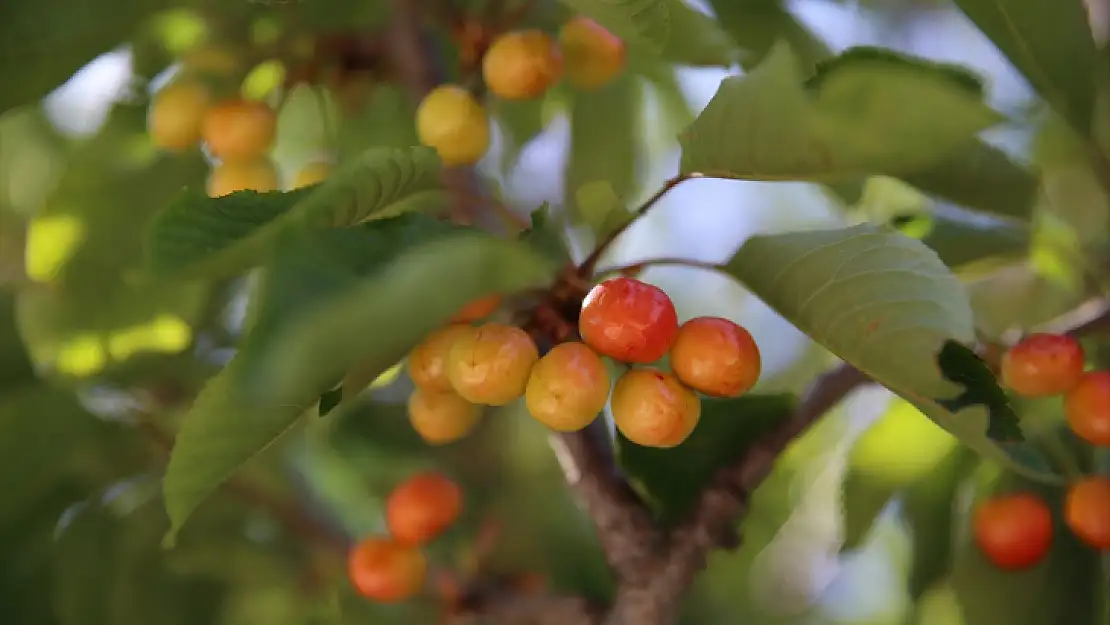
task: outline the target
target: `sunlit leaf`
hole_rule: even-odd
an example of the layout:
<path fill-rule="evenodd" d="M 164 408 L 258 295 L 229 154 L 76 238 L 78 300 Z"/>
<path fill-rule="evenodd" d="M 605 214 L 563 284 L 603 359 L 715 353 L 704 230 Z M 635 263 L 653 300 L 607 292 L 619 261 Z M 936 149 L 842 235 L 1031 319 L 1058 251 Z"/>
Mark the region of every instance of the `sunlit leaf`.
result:
<path fill-rule="evenodd" d="M 817 75 L 805 83 L 794 54 L 786 44 L 778 44 L 759 66 L 744 76 L 726 78 L 707 107 L 680 137 L 683 149 L 681 171 L 691 174 L 752 180 L 799 180 L 836 181 L 880 173 L 894 175 L 911 173 L 933 165 L 970 144 L 977 133 L 1003 119 L 982 101 L 982 88 L 975 78 L 962 70 L 871 48 L 855 48 L 825 63 Z"/>
<path fill-rule="evenodd" d="M 935 422 L 983 454 L 1037 478 L 1053 479 L 1045 463 L 1028 446 L 1007 442 L 1014 438 L 1017 418 L 989 369 L 963 344 L 971 344 L 975 337 L 972 309 L 962 285 L 933 252 L 918 241 L 867 224 L 843 229 L 757 236 L 748 240 L 728 264 L 728 271 L 775 310 L 816 341 L 913 404 Z"/>
<path fill-rule="evenodd" d="M 300 227 L 346 226 L 415 209 L 423 209 L 440 197 L 439 160 L 432 149 L 415 147 L 403 150 L 381 148 L 368 150 L 357 162 L 346 165 L 320 185 L 296 191 L 261 193 L 242 191 L 219 198 L 209 198 L 198 191 L 187 191 L 157 217 L 147 235 L 147 268 L 153 277 L 218 277 L 232 275 L 261 262 L 271 253 L 274 243 L 285 230 Z"/>

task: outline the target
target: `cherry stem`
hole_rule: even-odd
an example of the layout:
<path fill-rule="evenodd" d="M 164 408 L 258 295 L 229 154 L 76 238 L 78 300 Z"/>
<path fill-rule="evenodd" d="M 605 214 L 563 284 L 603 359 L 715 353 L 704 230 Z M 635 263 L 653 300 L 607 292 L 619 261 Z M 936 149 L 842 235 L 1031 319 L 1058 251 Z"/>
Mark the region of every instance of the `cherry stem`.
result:
<path fill-rule="evenodd" d="M 642 217 L 666 195 L 677 186 L 688 180 L 701 177 L 700 174 L 681 174 L 666 181 L 662 187 L 635 210 L 629 220 L 611 232 L 597 244 L 594 250 L 579 266 L 578 275 L 584 277 L 592 276 L 601 257 L 616 240 L 634 223 Z"/>
<path fill-rule="evenodd" d="M 596 271 L 597 276 L 617 273 L 627 275 L 635 275 L 652 266 L 678 266 L 713 271 L 727 271 L 727 266 L 718 263 L 673 257 L 665 257 L 636 262 L 626 265 L 611 267 Z"/>

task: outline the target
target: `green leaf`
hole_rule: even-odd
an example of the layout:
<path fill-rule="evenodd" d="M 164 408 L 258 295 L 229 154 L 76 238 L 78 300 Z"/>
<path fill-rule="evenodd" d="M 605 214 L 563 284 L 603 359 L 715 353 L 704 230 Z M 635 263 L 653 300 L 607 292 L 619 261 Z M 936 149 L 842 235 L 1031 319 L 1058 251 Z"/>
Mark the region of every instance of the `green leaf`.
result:
<path fill-rule="evenodd" d="M 554 262 L 565 264 L 571 262 L 571 256 L 564 236 L 557 222 L 551 215 L 551 207 L 545 203 L 531 213 L 530 218 L 531 226 L 520 234 L 520 240 L 527 243 L 539 252 Z"/>
<path fill-rule="evenodd" d="M 757 236 L 748 240 L 726 266 L 728 271 L 771 307 L 818 343 L 910 402 L 930 418 L 982 454 L 1039 479 L 1054 479 L 1044 462 L 1024 445 L 1002 445 L 989 437 L 1017 420 L 1008 404 L 999 405 L 993 393 L 1003 393 L 988 370 L 966 347 L 961 352 L 950 346 L 974 342 L 975 332 L 970 304 L 962 285 L 933 252 L 919 242 L 897 233 L 881 231 L 869 224 L 840 229 Z M 959 362 L 936 362 L 942 353 Z"/>
<path fill-rule="evenodd" d="M 902 512 L 912 534 L 912 561 L 907 582 L 909 596 L 916 601 L 951 571 L 957 496 L 960 484 L 972 473 L 979 463 L 979 457 L 968 448 L 961 445 L 951 450 L 940 462 L 935 464 L 932 471 L 914 484 L 905 492 Z"/>
<path fill-rule="evenodd" d="M 922 169 L 901 175 L 902 179 L 923 191 L 967 208 L 992 213 L 1003 217 L 1030 219 L 1038 197 L 1039 182 L 1036 176 L 1023 166 L 1016 163 L 1002 151 L 981 141 L 952 152 L 941 160 Z"/>
<path fill-rule="evenodd" d="M 353 228 L 319 231 L 291 231 L 280 238 L 284 251 L 269 267 L 258 295 L 257 314 L 240 352 L 225 369 L 209 381 L 186 415 L 172 451 L 164 482 L 165 503 L 172 525 L 165 542 L 172 546 L 176 535 L 193 510 L 244 464 L 276 441 L 319 401 L 322 394 L 333 388 L 362 355 L 352 351 L 353 361 L 333 367 L 331 362 L 308 372 L 289 387 L 256 396 L 241 384 L 252 377 L 255 369 L 267 367 L 265 360 L 283 352 L 273 348 L 332 310 L 356 293 L 389 277 L 394 261 L 423 248 L 418 245 L 453 231 L 458 227 L 418 213 L 366 223 Z M 385 331 L 384 327 L 370 324 L 373 336 Z M 406 311 L 393 319 L 406 319 L 413 311 Z M 390 361 L 382 370 L 400 360 L 404 353 Z"/>
<path fill-rule="evenodd" d="M 796 53 L 798 61 L 807 75 L 820 61 L 832 55 L 828 47 L 793 16 L 779 0 L 708 0 L 719 23 L 742 49 L 741 65 L 748 71 L 763 61 L 778 41 L 785 41 Z"/>
<path fill-rule="evenodd" d="M 71 393 L 38 385 L 32 385 L 6 391 L 0 397 L 0 459 L 4 459 L 0 475 L 0 492 L 4 493 L 4 504 L 0 511 L 0 527 L 33 505 L 52 488 L 65 473 L 72 469 L 75 456 L 81 447 L 91 441 L 99 442 L 98 435 L 105 430 L 105 424 L 83 408 Z"/>
<path fill-rule="evenodd" d="M 111 11 L 96 11 L 84 0 L 62 0 L 51 5 L 5 2 L 0 8 L 0 41 L 4 41 L 0 60 L 0 73 L 6 77 L 6 87 L 0 97 L 0 114 L 20 105 L 29 104 L 45 96 L 65 82 L 76 72 L 96 57 L 121 45 L 131 36 L 146 17 L 176 4 L 165 0 L 121 0 L 112 4 Z"/>
<path fill-rule="evenodd" d="M 980 405 L 988 409 L 987 437 L 996 442 L 1019 442 L 1024 440 L 1017 415 L 993 373 L 983 360 L 970 347 L 953 340 L 946 340 L 937 358 L 936 362 L 943 376 L 948 380 L 966 388 L 957 398 L 938 399 L 937 403 L 952 413 L 957 413 L 965 408 Z"/>
<path fill-rule="evenodd" d="M 604 27 L 630 44 L 635 44 L 657 54 L 664 52 L 671 37 L 671 3 L 667 0 L 561 0 L 564 4 L 573 10 L 594 20 Z"/>
<path fill-rule="evenodd" d="M 306 226 L 316 228 L 353 225 L 361 222 L 436 205 L 443 198 L 439 180 L 440 162 L 434 151 L 422 146 L 405 149 L 374 148 L 367 151 L 355 162 L 347 165 L 320 185 L 292 192 L 259 193 L 243 191 L 219 198 L 209 198 L 197 191 L 188 191 L 158 216 L 147 234 L 147 269 L 153 278 L 188 277 L 221 277 L 233 275 L 265 260 L 284 231 Z"/>
<path fill-rule="evenodd" d="M 845 520 L 845 537 L 842 550 L 853 550 L 862 544 L 876 519 L 890 501 L 905 488 L 928 477 L 936 468 L 960 443 L 956 438 L 923 415 L 910 403 L 896 398 L 880 418 L 853 443 L 843 484 L 843 501 Z"/>
<path fill-rule="evenodd" d="M 700 116 L 679 136 L 683 151 L 681 167 L 683 173 L 750 180 L 809 180 L 829 182 L 876 174 L 903 175 L 934 165 L 972 142 L 976 134 L 1003 119 L 982 101 L 982 85 L 962 70 L 870 48 L 854 48 L 824 64 L 819 74 L 804 84 L 795 56 L 786 44 L 778 44 L 760 65 L 744 76 L 726 78 Z"/>
<path fill-rule="evenodd" d="M 1081 136 L 1087 136 L 1090 131 L 1097 90 L 1098 52 L 1093 38 L 1086 5 L 1082 0 L 956 0 L 955 4 L 998 47 L 1039 93 L 1063 117 L 1069 121 Z"/>
<path fill-rule="evenodd" d="M 477 298 L 495 293 L 509 294 L 550 285 L 560 267 L 522 242 L 506 241 L 481 232 L 457 232 L 405 251 L 372 276 L 299 318 L 265 347 L 250 354 L 252 366 L 243 379 L 250 395 L 263 404 L 282 405 L 306 396 L 316 398 L 356 364 L 369 380 L 376 377 L 402 359 L 420 339 L 450 318 L 460 307 Z"/>
<path fill-rule="evenodd" d="M 988 218 L 941 206 L 937 206 L 931 213 L 910 213 L 895 216 L 889 223 L 904 234 L 920 240 L 936 252 L 942 261 L 951 268 L 992 257 L 1018 258 L 1028 254 L 1031 235 L 1029 227 L 1024 224 Z"/>
<path fill-rule="evenodd" d="M 718 67 L 727 68 L 734 64 L 737 56 L 734 44 L 715 19 L 690 6 L 683 0 L 666 0 L 670 21 L 670 35 L 661 53 L 661 58 L 677 64 L 698 67 Z"/>
<path fill-rule="evenodd" d="M 16 314 L 16 300 L 13 294 L 5 292 L 0 292 L 0 391 L 19 386 L 34 381 L 36 376 L 32 362 L 18 330 Z"/>
<path fill-rule="evenodd" d="M 718 471 L 742 456 L 748 447 L 790 415 L 795 399 L 789 395 L 749 395 L 734 399 L 703 398 L 701 419 L 698 426 L 686 441 L 673 449 L 657 449 L 636 445 L 618 433 L 616 443 L 620 464 L 633 483 L 651 504 L 662 521 L 668 524 L 678 521 L 688 512 L 705 486 L 709 483 Z"/>
<path fill-rule="evenodd" d="M 1060 512 L 1064 490 L 1032 482 L 1012 473 L 1000 473 L 996 467 L 984 466 L 970 484 L 976 489 L 973 505 L 961 510 L 951 580 L 962 611 L 964 625 L 1042 625 L 1046 623 L 1092 623 L 1095 603 L 1091 581 L 1097 573 L 1097 553 L 1082 545 L 1065 528 Z M 1014 492 L 1029 492 L 1043 498 L 1054 511 L 1054 535 L 1052 551 L 1046 559 L 1036 566 L 1024 571 L 1004 571 L 988 562 L 974 543 L 970 530 L 971 517 L 976 505 L 989 496 Z"/>
<path fill-rule="evenodd" d="M 633 215 L 608 182 L 598 181 L 581 186 L 577 190 L 575 196 L 575 207 L 579 216 L 583 219 L 598 240 L 603 238 L 626 224 L 633 219 Z"/>
<path fill-rule="evenodd" d="M 570 203 L 580 188 L 587 184 L 601 181 L 609 184 L 616 196 L 629 198 L 636 190 L 638 155 L 641 150 L 639 135 L 641 123 L 642 87 L 635 77 L 626 72 L 600 90 L 574 93 L 570 111 L 570 148 L 569 159 L 564 174 L 564 196 Z"/>

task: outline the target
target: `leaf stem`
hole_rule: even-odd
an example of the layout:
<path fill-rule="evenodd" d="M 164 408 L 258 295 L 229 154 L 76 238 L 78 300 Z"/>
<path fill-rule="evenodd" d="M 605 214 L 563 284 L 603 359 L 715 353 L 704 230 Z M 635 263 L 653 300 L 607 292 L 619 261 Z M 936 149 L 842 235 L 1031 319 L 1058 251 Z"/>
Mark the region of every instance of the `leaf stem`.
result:
<path fill-rule="evenodd" d="M 674 257 L 661 257 L 624 265 L 605 268 L 596 271 L 595 275 L 599 276 L 609 274 L 635 275 L 652 266 L 679 266 L 714 271 L 726 271 L 726 266 L 719 263 Z"/>
<path fill-rule="evenodd" d="M 1044 446 L 1049 455 L 1055 459 L 1061 466 L 1069 480 L 1080 479 L 1084 474 L 1082 469 L 1069 449 L 1060 436 L 1058 431 L 1053 430 L 1047 433 L 1043 439 Z"/>
<path fill-rule="evenodd" d="M 642 217 L 666 195 L 677 186 L 688 180 L 700 177 L 700 174 L 681 174 L 666 181 L 662 187 L 635 210 L 631 218 L 609 234 L 597 244 L 593 252 L 580 264 L 578 274 L 583 277 L 593 276 L 597 264 L 605 252 L 630 226 Z"/>

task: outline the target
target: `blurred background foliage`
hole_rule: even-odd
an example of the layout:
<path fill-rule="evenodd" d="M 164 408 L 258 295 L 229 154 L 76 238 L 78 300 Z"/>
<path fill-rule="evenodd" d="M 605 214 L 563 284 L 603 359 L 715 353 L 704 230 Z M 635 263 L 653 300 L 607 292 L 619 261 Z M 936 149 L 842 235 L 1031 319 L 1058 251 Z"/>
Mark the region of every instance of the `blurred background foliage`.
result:
<path fill-rule="evenodd" d="M 386 2 L 346 0 L 237 1 L 59 0 L 0 5 L 0 286 L 0 620 L 21 625 L 432 623 L 436 617 L 433 601 L 382 608 L 357 599 L 344 581 L 341 549 L 351 537 L 382 530 L 381 500 L 395 482 L 417 469 L 437 466 L 459 478 L 469 498 L 465 520 L 433 548 L 440 566 L 475 566 L 475 535 L 496 520 L 502 533 L 480 564 L 492 572 L 538 571 L 554 586 L 604 599 L 613 590 L 588 522 L 573 504 L 541 427 L 509 408 L 485 422 L 478 434 L 445 449 L 429 449 L 402 417 L 407 379 L 382 380 L 359 402 L 328 418 L 307 420 L 250 464 L 195 515 L 175 550 L 158 548 L 167 524 L 158 486 L 172 432 L 199 386 L 228 361 L 237 343 L 255 277 L 202 285 L 150 284 L 137 279 L 142 229 L 184 186 L 200 187 L 207 168 L 202 154 L 168 156 L 155 151 L 145 133 L 148 96 L 186 60 L 212 72 L 225 88 L 280 104 L 279 138 L 272 155 L 285 178 L 322 153 L 348 158 L 372 146 L 414 145 L 413 115 L 401 87 L 369 74 L 333 87 L 279 87 L 305 65 L 319 33 L 379 33 L 390 27 Z M 600 92 L 582 93 L 560 86 L 537 101 L 488 103 L 497 125 L 495 146 L 479 167 L 509 207 L 524 216 L 544 201 L 590 223 L 588 183 L 602 181 L 629 206 L 654 191 L 678 163 L 675 138 L 730 72 L 755 66 L 777 39 L 786 39 L 806 66 L 850 45 L 871 44 L 968 66 L 987 79 L 990 103 L 1015 119 L 985 137 L 991 147 L 975 161 L 951 165 L 969 176 L 948 179 L 939 171 L 908 182 L 881 177 L 833 189 L 802 183 L 695 181 L 669 195 L 609 256 L 615 264 L 661 255 L 721 261 L 751 234 L 871 221 L 890 222 L 929 244 L 965 280 L 982 334 L 993 339 L 1052 319 L 1106 288 L 1108 200 L 1069 133 L 998 50 L 947 0 L 711 0 L 688 7 L 658 56 L 633 49 L 626 74 Z M 966 513 L 976 496 L 1018 486 L 890 393 L 869 387 L 854 394 L 790 449 L 755 497 L 739 552 L 715 555 L 688 603 L 685 623 L 996 625 L 1097 623 L 1097 558 L 1062 539 L 1049 562 L 1026 574 L 1002 574 L 986 566 L 966 539 Z M 732 281 L 680 268 L 656 268 L 645 276 L 673 294 L 681 316 L 722 315 L 746 324 L 763 348 L 766 372 L 760 393 L 797 393 L 833 359 Z M 524 23 L 552 29 L 570 14 L 564 6 L 542 1 Z M 1032 402 L 1021 410 L 1047 430 L 1059 427 L 1059 403 Z M 449 79 L 458 53 L 448 33 L 437 32 L 436 49 Z M 1092 25 L 1104 51 L 1108 11 L 1092 4 Z M 579 253 L 593 243 L 587 227 L 571 231 Z M 311 67 L 324 77 L 335 67 Z"/>

